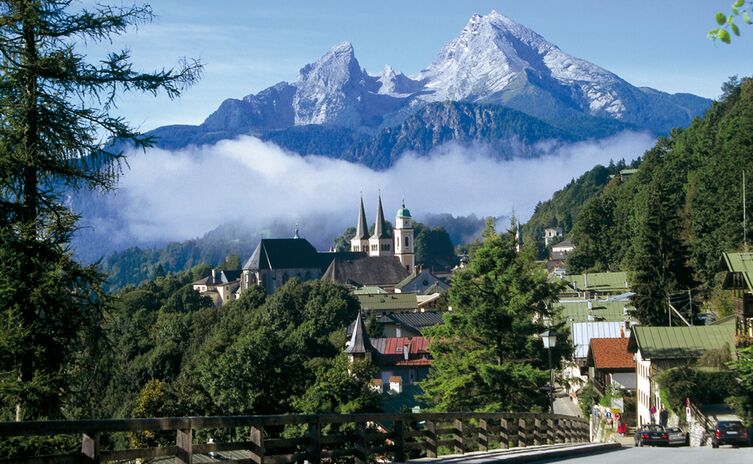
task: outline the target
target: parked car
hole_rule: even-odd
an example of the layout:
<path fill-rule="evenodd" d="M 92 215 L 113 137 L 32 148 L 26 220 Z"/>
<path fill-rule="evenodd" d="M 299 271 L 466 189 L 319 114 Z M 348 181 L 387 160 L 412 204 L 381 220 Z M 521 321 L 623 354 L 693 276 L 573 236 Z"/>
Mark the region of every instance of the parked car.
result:
<path fill-rule="evenodd" d="M 635 446 L 639 447 L 647 445 L 656 446 L 665 446 L 669 444 L 669 436 L 662 426 L 654 424 L 644 425 L 637 430 L 634 438 Z"/>
<path fill-rule="evenodd" d="M 717 448 L 721 445 L 725 445 L 727 444 L 741 446 L 746 446 L 748 443 L 748 435 L 747 430 L 740 421 L 718 421 L 713 431 L 712 440 L 712 447 Z"/>
<path fill-rule="evenodd" d="M 688 441 L 687 435 L 681 428 L 677 427 L 666 427 L 665 431 L 668 437 L 668 445 L 673 446 L 677 445 L 680 446 L 686 445 Z"/>

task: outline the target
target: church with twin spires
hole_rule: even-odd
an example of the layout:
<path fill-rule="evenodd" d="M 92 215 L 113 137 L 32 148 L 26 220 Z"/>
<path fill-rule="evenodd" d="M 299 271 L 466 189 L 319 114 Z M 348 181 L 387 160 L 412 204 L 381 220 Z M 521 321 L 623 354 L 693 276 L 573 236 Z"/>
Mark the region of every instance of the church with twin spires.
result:
<path fill-rule="evenodd" d="M 369 235 L 369 228 L 367 224 L 364 206 L 362 197 L 360 203 L 360 210 L 358 216 L 355 235 L 351 241 L 350 251 L 367 253 L 369 257 L 397 257 L 401 264 L 410 275 L 415 271 L 414 236 L 412 217 L 404 202 L 396 214 L 395 225 L 391 233 L 388 229 L 384 216 L 381 198 L 379 194 L 374 230 L 373 234 Z"/>

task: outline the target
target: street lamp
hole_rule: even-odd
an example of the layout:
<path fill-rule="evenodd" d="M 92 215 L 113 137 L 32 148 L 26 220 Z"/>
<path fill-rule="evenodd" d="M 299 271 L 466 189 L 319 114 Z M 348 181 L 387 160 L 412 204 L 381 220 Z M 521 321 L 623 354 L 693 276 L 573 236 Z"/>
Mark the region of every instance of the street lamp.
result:
<path fill-rule="evenodd" d="M 552 363 L 552 350 L 556 345 L 556 341 L 557 337 L 556 332 L 550 329 L 548 329 L 540 334 L 544 347 L 548 352 L 548 360 L 550 375 L 549 389 L 548 394 L 549 392 L 550 413 L 554 415 L 554 410 L 553 406 L 554 400 L 553 396 L 554 392 L 554 377 Z"/>

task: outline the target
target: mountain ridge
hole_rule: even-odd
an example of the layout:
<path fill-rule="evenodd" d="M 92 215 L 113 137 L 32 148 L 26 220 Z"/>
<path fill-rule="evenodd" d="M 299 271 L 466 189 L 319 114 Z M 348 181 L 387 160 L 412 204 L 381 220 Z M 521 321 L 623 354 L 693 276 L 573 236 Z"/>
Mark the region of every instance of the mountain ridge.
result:
<path fill-rule="evenodd" d="M 555 128 L 549 136 L 555 140 L 579 140 L 605 137 L 626 129 L 648 131 L 657 135 L 667 134 L 672 128 L 686 126 L 710 105 L 710 100 L 687 93 L 670 94 L 646 87 L 635 87 L 613 73 L 585 60 L 569 55 L 537 33 L 494 11 L 487 15 L 473 15 L 458 37 L 448 42 L 430 65 L 413 76 L 406 76 L 388 65 L 378 74 L 371 75 L 358 63 L 352 43 L 338 43 L 316 61 L 302 67 L 295 81 L 278 83 L 255 94 L 227 99 L 199 126 L 163 126 L 151 132 L 160 147 L 171 149 L 212 143 L 245 134 L 280 143 L 285 148 L 303 155 L 313 154 L 355 161 L 376 169 L 388 167 L 398 159 L 400 147 L 421 145 L 420 153 L 425 152 L 424 145 L 417 141 L 385 147 L 386 140 L 401 131 L 403 140 L 411 136 L 405 132 L 405 122 L 438 103 L 460 102 L 466 105 L 495 105 L 522 112 L 541 121 L 526 125 L 522 130 L 545 125 Z M 498 148 L 498 158 L 504 159 L 533 152 L 532 147 L 509 151 L 515 139 L 529 139 L 530 133 L 511 134 L 501 130 L 500 140 L 485 140 Z M 450 125 L 446 131 L 451 137 L 434 137 L 429 149 L 449 141 L 463 142 L 474 139 L 475 135 Z M 375 147 L 372 152 L 364 151 L 367 146 Z M 413 135 L 420 137 L 424 132 L 419 130 Z M 487 111 L 479 107 L 477 113 Z"/>

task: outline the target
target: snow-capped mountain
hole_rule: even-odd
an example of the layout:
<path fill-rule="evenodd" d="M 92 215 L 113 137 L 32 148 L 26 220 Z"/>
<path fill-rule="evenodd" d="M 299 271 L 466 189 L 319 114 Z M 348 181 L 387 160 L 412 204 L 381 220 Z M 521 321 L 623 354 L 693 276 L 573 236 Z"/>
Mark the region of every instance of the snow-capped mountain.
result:
<path fill-rule="evenodd" d="M 387 66 L 380 74 L 372 75 L 360 66 L 351 44 L 344 42 L 335 46 L 315 62 L 304 66 L 293 83 L 283 82 L 242 99 L 227 99 L 201 126 L 169 126 L 155 130 L 164 146 L 173 148 L 194 143 L 210 143 L 220 139 L 250 133 L 264 137 L 271 131 L 279 131 L 271 138 L 296 141 L 289 148 L 317 154 L 316 140 L 335 133 L 335 143 L 328 142 L 325 146 L 346 148 L 366 135 L 378 136 L 379 132 L 395 127 L 430 103 L 453 101 L 467 103 L 505 106 L 538 118 L 555 128 L 569 130 L 575 125 L 617 131 L 627 127 L 662 134 L 675 127 L 684 127 L 711 104 L 709 100 L 689 94 L 670 94 L 652 89 L 635 87 L 609 71 L 582 59 L 571 56 L 533 31 L 492 10 L 487 16 L 473 15 L 457 38 L 445 45 L 434 62 L 414 76 L 406 76 Z M 604 131 L 596 131 L 591 136 L 602 136 Z M 314 125 L 317 129 L 297 129 Z M 344 153 L 328 153 L 339 158 Z M 579 137 L 589 137 L 580 130 Z"/>
<path fill-rule="evenodd" d="M 582 101 L 592 113 L 603 111 L 616 118 L 620 118 L 626 109 L 617 89 L 628 84 L 612 73 L 589 62 L 568 55 L 541 36 L 493 10 L 488 16 L 473 15 L 458 38 L 445 45 L 436 61 L 416 76 L 431 92 L 423 98 L 435 100 L 474 101 L 492 102 L 504 101 L 503 95 L 513 87 L 515 82 L 527 78 L 526 74 L 530 72 L 540 82 L 562 87 L 576 99 Z"/>

